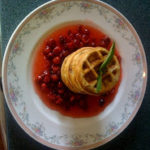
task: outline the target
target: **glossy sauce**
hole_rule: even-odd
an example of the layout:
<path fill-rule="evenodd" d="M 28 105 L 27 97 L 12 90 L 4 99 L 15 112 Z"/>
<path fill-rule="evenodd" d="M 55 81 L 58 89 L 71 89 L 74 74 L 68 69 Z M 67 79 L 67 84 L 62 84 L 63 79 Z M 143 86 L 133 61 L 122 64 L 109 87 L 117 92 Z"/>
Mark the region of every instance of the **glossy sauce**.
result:
<path fill-rule="evenodd" d="M 58 105 L 52 101 L 50 100 L 49 95 L 50 89 L 47 89 L 43 91 L 39 85 L 36 80 L 36 77 L 40 74 L 45 70 L 49 68 L 52 64 L 52 62 L 48 61 L 43 54 L 43 50 L 46 46 L 49 39 L 52 38 L 56 40 L 58 46 L 59 45 L 60 45 L 58 41 L 60 35 L 67 36 L 68 36 L 68 31 L 70 30 L 74 32 L 77 32 L 77 30 L 80 24 L 76 23 L 77 24 L 73 24 L 60 27 L 52 32 L 43 37 L 39 42 L 36 47 L 35 50 L 36 51 L 33 63 L 33 81 L 34 87 L 36 92 L 40 98 L 45 104 L 48 107 L 53 110 L 55 110 L 66 116 L 68 116 L 76 118 L 87 117 L 91 117 L 96 115 L 103 111 L 113 100 L 115 97 L 118 91 L 119 86 L 121 81 L 122 73 L 121 73 L 119 82 L 117 84 L 114 89 L 110 92 L 103 96 L 93 96 L 85 95 L 80 97 L 84 99 L 85 99 L 87 104 L 86 109 L 82 109 L 77 105 L 73 105 L 67 109 L 62 105 Z M 102 32 L 100 30 L 88 25 L 84 25 L 90 32 L 90 39 L 94 39 L 97 46 L 99 46 L 100 39 L 102 39 L 106 37 L 106 35 Z M 118 52 L 119 51 L 115 50 L 115 54 L 118 58 L 121 64 L 121 62 L 120 57 Z M 112 41 L 111 41 L 107 48 L 108 49 L 110 48 Z M 104 100 L 104 104 L 100 102 L 101 99 Z M 57 84 L 56 82 L 56 86 L 57 88 Z M 57 90 L 57 89 L 58 88 L 54 89 Z"/>

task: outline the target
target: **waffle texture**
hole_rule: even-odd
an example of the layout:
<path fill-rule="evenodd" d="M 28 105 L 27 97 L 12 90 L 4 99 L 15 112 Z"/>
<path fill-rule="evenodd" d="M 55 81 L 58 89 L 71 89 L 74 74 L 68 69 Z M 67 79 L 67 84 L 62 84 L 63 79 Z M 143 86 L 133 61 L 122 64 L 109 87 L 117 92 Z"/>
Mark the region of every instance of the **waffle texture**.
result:
<path fill-rule="evenodd" d="M 107 66 L 102 76 L 102 88 L 99 93 L 96 93 L 96 89 L 98 74 L 100 65 L 103 63 L 107 56 L 109 51 L 107 49 L 100 47 L 83 47 L 73 53 L 65 58 L 61 68 L 61 77 L 63 81 L 70 90 L 76 93 L 79 93 L 93 95 L 97 95 L 104 94 L 110 91 L 116 84 L 119 80 L 120 74 L 120 65 L 118 60 L 116 56 L 114 55 L 111 61 Z"/>

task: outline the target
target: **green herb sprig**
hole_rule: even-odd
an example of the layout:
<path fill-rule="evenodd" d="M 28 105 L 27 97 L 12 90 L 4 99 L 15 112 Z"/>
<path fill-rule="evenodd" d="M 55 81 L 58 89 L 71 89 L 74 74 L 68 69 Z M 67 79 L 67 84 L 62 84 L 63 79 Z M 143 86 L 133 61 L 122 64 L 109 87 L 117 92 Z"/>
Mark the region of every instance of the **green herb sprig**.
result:
<path fill-rule="evenodd" d="M 101 65 L 99 69 L 99 74 L 97 80 L 96 92 L 99 93 L 102 87 L 102 76 L 107 65 L 109 64 L 113 57 L 115 48 L 115 43 L 114 41 L 107 56 L 103 63 Z"/>

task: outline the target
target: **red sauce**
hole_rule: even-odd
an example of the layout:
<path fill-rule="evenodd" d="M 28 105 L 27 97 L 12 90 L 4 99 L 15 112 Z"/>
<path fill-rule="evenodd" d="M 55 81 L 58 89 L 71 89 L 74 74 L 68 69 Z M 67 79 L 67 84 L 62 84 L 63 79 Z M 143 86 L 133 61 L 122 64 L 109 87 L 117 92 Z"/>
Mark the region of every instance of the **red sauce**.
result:
<path fill-rule="evenodd" d="M 39 96 L 42 101 L 51 109 L 55 110 L 66 116 L 75 117 L 75 118 L 95 116 L 104 110 L 113 100 L 118 90 L 119 84 L 120 86 L 121 76 L 119 81 L 112 91 L 102 96 L 93 96 L 78 94 L 72 92 L 65 86 L 61 80 L 60 73 L 60 69 L 64 58 L 68 55 L 81 47 L 90 46 L 101 46 L 109 49 L 112 43 L 112 40 L 98 29 L 91 26 L 75 23 L 77 24 L 72 24 L 60 27 L 56 29 L 52 32 L 47 35 L 37 43 L 36 52 L 33 63 L 33 81 L 36 92 Z M 120 57 L 118 52 L 119 51 L 115 50 L 115 54 L 120 62 Z"/>

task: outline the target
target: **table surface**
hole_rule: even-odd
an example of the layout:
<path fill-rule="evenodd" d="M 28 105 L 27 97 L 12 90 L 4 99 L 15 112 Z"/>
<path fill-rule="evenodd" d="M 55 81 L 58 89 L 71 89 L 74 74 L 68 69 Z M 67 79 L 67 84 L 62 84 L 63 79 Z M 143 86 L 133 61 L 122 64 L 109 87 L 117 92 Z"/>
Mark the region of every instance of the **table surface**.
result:
<path fill-rule="evenodd" d="M 3 143 L 2 134 L 0 130 L 0 150 L 4 150 Z"/>
<path fill-rule="evenodd" d="M 148 80 L 146 93 L 141 107 L 139 111 L 134 119 L 128 127 L 116 138 L 110 142 L 103 146 L 95 149 L 108 150 L 150 150 L 150 129 L 149 131 L 150 123 L 150 96 L 149 92 L 150 86 L 150 81 Z M 148 67 L 150 63 L 150 41 L 149 43 L 150 37 L 150 0 L 125 0 L 102 0 L 113 6 L 123 14 L 132 24 L 135 28 L 141 39 L 144 47 L 147 59 Z M 33 0 L 35 1 L 27 0 L 14 0 L 16 1 L 8 0 L 1 0 L 0 4 L 2 8 L 1 10 L 2 30 L 2 54 L 3 54 L 8 41 L 12 33 L 21 20 L 31 11 L 48 0 Z M 7 105 L 5 103 L 6 123 L 7 132 L 8 146 L 8 150 L 48 150 L 48 148 L 38 143 L 31 138 L 21 129 L 13 118 L 8 109 Z"/>

